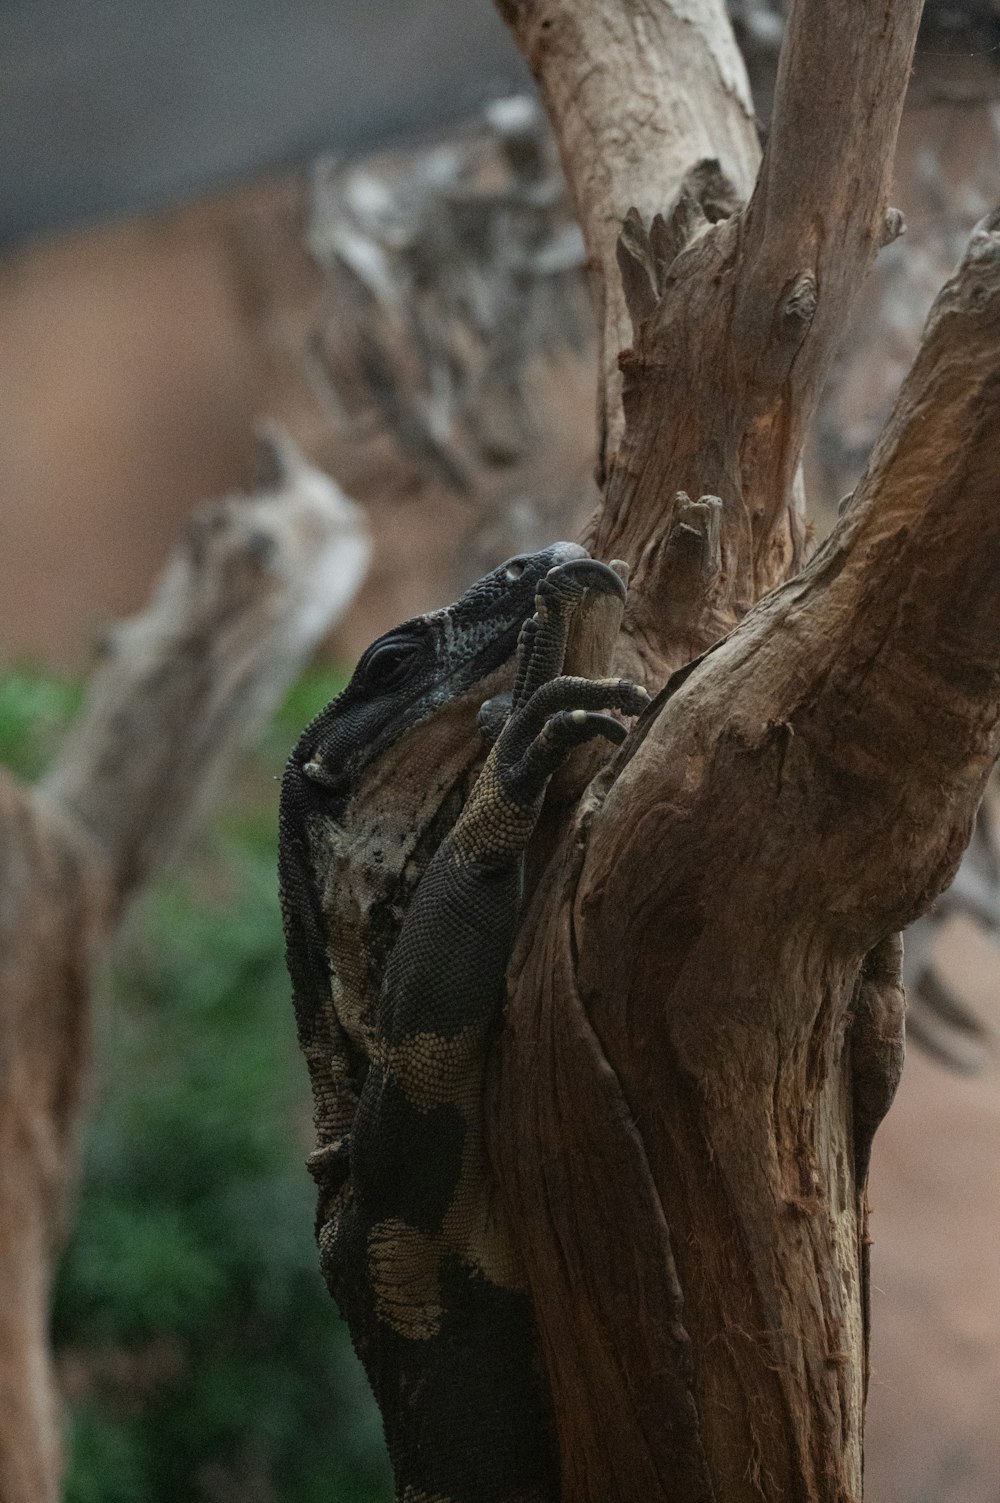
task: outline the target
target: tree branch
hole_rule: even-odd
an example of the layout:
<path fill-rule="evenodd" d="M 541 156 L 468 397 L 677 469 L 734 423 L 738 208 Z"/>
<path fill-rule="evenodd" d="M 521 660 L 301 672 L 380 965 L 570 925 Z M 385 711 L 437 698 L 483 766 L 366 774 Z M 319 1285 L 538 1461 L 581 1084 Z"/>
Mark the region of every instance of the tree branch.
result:
<path fill-rule="evenodd" d="M 754 194 L 744 210 L 727 218 L 704 208 L 704 176 L 691 175 L 668 220 L 646 231 L 650 258 L 657 270 L 654 307 L 637 318 L 632 348 L 623 357 L 626 430 L 590 542 L 599 555 L 618 553 L 633 564 L 636 596 L 625 628 L 632 638 L 621 664 L 653 680 L 703 650 L 739 620 L 754 600 L 802 566 L 806 537 L 795 483 L 804 437 L 853 300 L 884 235 L 898 228 L 898 215 L 886 211 L 886 189 L 922 0 L 881 8 L 850 0 L 798 0 L 784 38 L 772 130 Z M 720 574 L 691 608 L 682 630 L 669 609 L 675 586 L 670 540 L 681 522 L 674 498 L 681 491 L 709 491 L 722 499 Z"/>
<path fill-rule="evenodd" d="M 773 131 L 752 199 L 740 211 L 717 163 L 689 170 L 670 213 L 628 215 L 617 252 L 634 341 L 622 358 L 625 429 L 588 542 L 600 556 L 622 555 L 634 568 L 619 667 L 652 682 L 732 634 L 671 684 L 610 769 L 592 784 L 573 828 L 535 890 L 511 973 L 494 1141 L 505 1196 L 528 1264 L 555 1402 L 564 1484 L 576 1503 L 624 1494 L 672 1503 L 758 1503 L 761 1495 L 833 1503 L 860 1497 L 865 1375 L 867 1258 L 861 1200 L 867 1144 L 898 1077 L 900 1008 L 890 977 L 873 1007 L 871 979 L 892 949 L 890 931 L 929 898 L 957 859 L 994 743 L 977 714 L 981 757 L 961 763 L 950 822 L 924 805 L 921 844 L 910 839 L 915 806 L 891 779 L 890 753 L 914 722 L 913 695 L 879 740 L 872 660 L 907 620 L 883 594 L 905 545 L 876 531 L 848 563 L 835 540 L 807 573 L 738 625 L 758 597 L 803 564 L 806 540 L 794 484 L 805 430 L 854 296 L 887 230 L 885 187 L 920 13 L 919 0 L 875 7 L 852 0 L 798 0 L 783 46 Z M 568 69 L 579 94 L 615 37 L 580 7 Z M 554 112 L 570 174 L 585 145 L 560 99 Z M 613 118 L 605 96 L 585 147 L 614 151 Z M 550 8 L 518 6 L 519 34 L 537 47 Z M 665 56 L 656 75 L 665 101 L 678 83 Z M 851 578 L 867 577 L 871 633 Z M 972 435 L 960 420 L 950 434 L 956 449 Z"/>
<path fill-rule="evenodd" d="M 784 38 L 772 130 L 753 196 L 740 213 L 756 160 L 745 77 L 730 64 L 734 44 L 723 8 L 707 0 L 682 11 L 665 0 L 581 6 L 565 0 L 501 0 L 501 6 L 536 74 L 557 130 L 589 251 L 604 335 L 602 408 L 608 437 L 606 495 L 586 541 L 600 557 L 621 556 L 631 563 L 635 588 L 619 665 L 652 684 L 726 633 L 758 597 L 802 565 L 806 538 L 796 477 L 804 436 L 848 313 L 878 246 L 899 221 L 887 213 L 886 189 L 922 0 L 878 7 L 861 0 L 797 0 Z M 679 620 L 674 533 L 685 524 L 675 500 L 680 492 L 721 497 L 720 569 Z M 615 353 L 627 340 L 630 313 L 633 346 L 622 355 L 624 428 L 618 413 Z"/>
<path fill-rule="evenodd" d="M 558 138 L 564 167 L 586 242 L 601 339 L 598 403 L 599 449 L 598 474 L 601 483 L 623 432 L 618 354 L 630 341 L 631 327 L 616 263 L 616 244 L 626 213 L 634 207 L 645 224 L 674 200 L 687 173 L 700 158 L 717 158 L 742 197 L 750 193 L 760 154 L 746 73 L 721 0 L 598 0 L 585 6 L 577 0 L 498 0 L 498 8 L 509 24 L 536 78 Z"/>
<path fill-rule="evenodd" d="M 189 526 L 187 537 L 165 570 L 149 607 L 139 616 L 118 626 L 108 638 L 103 666 L 90 687 L 86 708 L 40 790 L 40 796 L 67 813 L 98 845 L 117 904 L 170 861 L 229 770 L 238 751 L 259 734 L 293 673 L 321 634 L 352 598 L 367 564 L 369 546 L 360 513 L 328 476 L 308 465 L 286 436 L 270 439 L 279 469 L 273 487 L 251 499 L 236 496 L 202 508 Z"/>
<path fill-rule="evenodd" d="M 853 499 L 824 548 L 776 608 L 771 630 L 808 644 L 814 679 L 787 696 L 786 714 L 796 730 L 797 754 L 823 769 L 826 805 L 837 831 L 829 846 L 829 881 L 822 867 L 812 880 L 820 901 L 834 902 L 844 924 L 853 922 L 862 933 L 909 922 L 949 880 L 969 839 L 976 805 L 996 757 L 1000 711 L 1000 531 L 997 524 L 997 433 L 1000 422 L 1000 211 L 977 225 L 962 262 L 931 309 L 918 355 Z M 872 840 L 886 842 L 877 870 L 870 857 Z M 858 863 L 849 883 L 841 864 Z"/>
<path fill-rule="evenodd" d="M 868 0 L 799 0 L 792 7 L 779 61 L 774 113 L 755 191 L 746 211 L 731 338 L 737 361 L 736 386 L 750 394 L 740 457 L 746 507 L 754 525 L 757 569 L 773 583 L 765 554 L 778 514 L 787 503 L 807 429 L 853 302 L 879 247 L 899 234 L 899 214 L 887 206 L 896 141 L 923 0 L 877 5 Z"/>
<path fill-rule="evenodd" d="M 37 790 L 26 790 L 0 768 L 0 1028 L 4 1059 L 0 1097 L 0 1422 L 0 1495 L 6 1503 L 55 1503 L 60 1494 L 59 1422 L 48 1355 L 49 1285 L 63 1226 L 88 1048 L 90 983 L 94 964 L 127 900 L 174 855 L 241 748 L 261 730 L 267 714 L 310 649 L 353 593 L 368 559 L 361 514 L 324 475 L 305 464 L 288 442 L 275 435 L 270 446 L 279 470 L 276 487 L 252 499 L 221 502 L 200 512 L 163 576 L 149 610 L 118 629 L 80 721 L 47 781 Z"/>
<path fill-rule="evenodd" d="M 637 1475 L 630 1455 L 650 1456 L 651 1416 L 673 1415 L 636 1497 L 671 1499 L 790 1497 L 828 1502 L 860 1496 L 867 1269 L 861 1197 L 869 1139 L 898 1079 L 901 1040 L 898 976 L 884 965 L 892 931 L 921 912 L 954 873 L 1000 740 L 1000 561 L 995 434 L 1000 416 L 1000 215 L 979 226 L 962 266 L 936 302 L 916 364 L 851 506 L 812 563 L 671 687 L 591 793 L 573 832 L 538 888 L 513 972 L 497 1147 L 535 1289 L 574 1500 L 611 1496 L 616 1475 Z M 595 1340 L 615 1355 L 598 1368 Z M 600 1227 L 600 1249 L 578 1233 Z"/>

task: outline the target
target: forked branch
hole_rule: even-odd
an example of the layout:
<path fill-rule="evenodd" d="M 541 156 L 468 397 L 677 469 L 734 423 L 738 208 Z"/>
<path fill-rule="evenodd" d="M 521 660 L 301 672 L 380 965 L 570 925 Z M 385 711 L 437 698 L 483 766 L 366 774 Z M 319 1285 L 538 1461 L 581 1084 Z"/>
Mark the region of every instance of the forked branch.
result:
<path fill-rule="evenodd" d="M 797 0 L 785 34 L 772 129 L 755 189 L 750 193 L 755 158 L 743 74 L 729 65 L 734 45 L 723 7 L 708 0 L 681 9 L 664 0 L 582 5 L 556 0 L 502 0 L 501 5 L 539 79 L 558 134 L 589 248 L 605 341 L 602 403 L 607 434 L 606 497 L 586 540 L 600 557 L 622 556 L 632 565 L 634 590 L 621 664 L 653 684 L 727 631 L 757 598 L 804 563 L 806 536 L 796 475 L 807 428 L 851 305 L 887 229 L 887 184 L 922 0 L 877 7 L 862 0 Z M 721 571 L 681 623 L 668 609 L 672 580 L 670 535 L 682 523 L 674 500 L 680 492 L 721 497 Z M 616 342 L 633 346 L 622 357 L 624 418 L 612 376 Z"/>
<path fill-rule="evenodd" d="M 767 599 L 664 700 L 593 793 L 557 863 L 538 890 L 516 969 L 505 1049 L 506 1132 L 519 1154 L 503 1156 L 504 1186 L 517 1210 L 538 1304 L 573 1499 L 606 1497 L 623 1474 L 640 1479 L 632 1496 L 663 1499 L 858 1498 L 866 1364 L 867 1264 L 860 1199 L 871 1134 L 899 1076 L 901 1010 L 890 934 L 929 904 L 954 872 L 1000 740 L 1000 519 L 995 434 L 1000 423 L 1000 215 L 980 225 L 959 270 L 932 310 L 922 349 L 868 470 L 832 538 L 800 576 Z"/>

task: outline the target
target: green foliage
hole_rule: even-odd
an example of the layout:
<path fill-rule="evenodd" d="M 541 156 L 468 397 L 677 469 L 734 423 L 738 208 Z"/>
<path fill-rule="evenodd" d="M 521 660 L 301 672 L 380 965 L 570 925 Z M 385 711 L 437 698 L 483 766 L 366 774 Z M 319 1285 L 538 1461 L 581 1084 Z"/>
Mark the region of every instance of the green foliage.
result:
<path fill-rule="evenodd" d="M 75 682 L 43 675 L 26 668 L 5 671 L 0 677 L 0 764 L 5 765 L 21 778 L 31 780 L 37 777 L 49 760 L 60 737 L 78 708 L 82 697 L 81 687 Z"/>
<path fill-rule="evenodd" d="M 225 1503 L 378 1503 L 391 1497 L 377 1413 L 319 1272 L 312 1230 L 314 1195 L 304 1164 L 310 1136 L 308 1085 L 295 1035 L 275 888 L 277 773 L 298 731 L 343 681 L 315 671 L 292 690 L 241 790 L 183 874 L 161 883 L 131 919 L 95 1017 L 95 1095 L 77 1217 L 57 1282 L 53 1321 L 57 1353 L 70 1401 L 68 1503 Z M 80 696 L 74 687 L 16 673 L 0 681 L 0 755 L 24 775 L 36 774 Z"/>

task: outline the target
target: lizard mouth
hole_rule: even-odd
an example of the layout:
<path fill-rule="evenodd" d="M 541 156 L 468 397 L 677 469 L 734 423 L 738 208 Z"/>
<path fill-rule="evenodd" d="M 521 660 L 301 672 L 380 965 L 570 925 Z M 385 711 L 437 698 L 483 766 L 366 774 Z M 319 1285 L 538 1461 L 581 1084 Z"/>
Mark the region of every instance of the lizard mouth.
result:
<path fill-rule="evenodd" d="M 329 769 L 313 758 L 301 766 L 302 775 L 323 791 L 324 796 L 324 815 L 336 821 L 345 808 L 350 788 L 350 777 L 348 771 L 341 769 Z"/>

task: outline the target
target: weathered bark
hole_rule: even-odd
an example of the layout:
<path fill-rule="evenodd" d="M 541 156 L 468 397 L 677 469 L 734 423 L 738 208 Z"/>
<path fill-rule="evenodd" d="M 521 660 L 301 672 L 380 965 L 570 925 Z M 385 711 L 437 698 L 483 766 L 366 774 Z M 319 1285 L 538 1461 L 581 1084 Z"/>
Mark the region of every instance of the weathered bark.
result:
<path fill-rule="evenodd" d="M 564 167 L 584 233 L 599 324 L 601 354 L 598 399 L 599 448 L 598 477 L 603 484 L 606 465 L 617 448 L 623 426 L 618 356 L 631 337 L 626 294 L 616 270 L 617 247 L 622 224 L 630 207 L 647 223 L 672 203 L 692 166 L 701 159 L 716 157 L 740 196 L 751 192 L 759 159 L 757 131 L 744 65 L 720 0 L 587 0 L 498 0 L 498 9 L 511 26 L 538 83 L 557 134 Z"/>
<path fill-rule="evenodd" d="M 360 582 L 368 554 L 360 514 L 325 476 L 305 465 L 281 439 L 273 441 L 284 450 L 280 479 L 260 496 L 224 501 L 202 509 L 164 574 L 148 611 L 116 629 L 78 725 L 42 786 L 27 790 L 0 768 L 0 1044 L 3 1061 L 0 1114 L 0 1492 L 3 1503 L 54 1503 L 60 1493 L 59 1417 L 48 1352 L 49 1294 L 75 1160 L 72 1146 L 86 1074 L 91 976 L 125 905 L 174 855 L 237 754 L 259 730 L 296 669 Z"/>
<path fill-rule="evenodd" d="M 918 0 L 875 7 L 852 0 L 798 0 L 785 35 L 771 134 L 750 203 L 732 214 L 717 170 L 704 165 L 664 221 L 629 216 L 619 253 L 635 338 L 623 360 L 625 429 L 589 539 L 601 556 L 624 555 L 634 582 L 617 661 L 653 685 L 689 660 L 588 794 L 536 887 L 512 968 L 493 1129 L 500 1175 L 529 1269 L 555 1401 L 566 1500 L 844 1500 L 860 1497 L 867 1352 L 867 1235 L 863 1189 L 871 1136 L 899 1078 L 902 1012 L 896 932 L 927 907 L 955 871 L 1000 740 L 1000 551 L 995 440 L 1000 404 L 1000 223 L 984 223 L 931 314 L 920 354 L 868 469 L 833 535 L 808 565 L 795 478 L 804 435 L 852 301 L 878 246 L 900 229 L 885 201 L 891 158 L 920 10 Z M 564 28 L 596 68 L 628 76 L 598 6 L 573 6 L 502 3 L 552 99 Z M 609 119 L 589 121 L 588 142 L 607 159 L 587 172 L 613 180 L 615 135 Z M 651 116 L 669 111 L 670 57 L 659 57 L 660 97 L 645 101 Z M 555 111 L 571 178 L 580 144 Z"/>
<path fill-rule="evenodd" d="M 719 638 L 763 592 L 789 575 L 804 559 L 804 527 L 795 479 L 805 433 L 850 307 L 879 245 L 899 230 L 898 217 L 886 212 L 887 183 L 920 9 L 916 0 L 882 14 L 860 4 L 803 3 L 794 8 L 784 39 L 771 132 L 752 197 L 741 214 L 728 212 L 748 190 L 746 160 L 731 166 L 735 86 L 719 64 L 696 71 L 672 33 L 713 37 L 713 58 L 734 46 L 723 9 L 709 0 L 680 8 L 631 0 L 623 11 L 630 21 L 610 30 L 601 6 L 502 4 L 550 102 L 587 239 L 608 292 L 631 317 L 633 346 L 622 356 L 625 428 L 612 459 L 604 499 L 587 541 L 602 556 L 620 555 L 633 564 L 634 600 L 627 623 L 632 669 L 654 681 Z M 681 494 L 721 498 L 719 550 L 687 547 Z M 614 153 L 632 77 L 656 77 L 643 95 L 644 130 L 621 173 Z M 703 135 L 673 124 L 669 173 L 655 141 L 676 118 L 676 95 L 718 132 L 705 149 Z M 639 211 L 625 220 L 617 251 L 623 279 L 605 249 L 608 219 L 629 206 L 600 192 L 606 183 L 622 184 Z M 577 83 L 566 102 L 560 85 L 569 50 Z M 616 432 L 614 394 L 607 386 L 604 399 L 608 434 Z M 612 79 L 620 94 L 582 86 L 591 75 Z"/>

